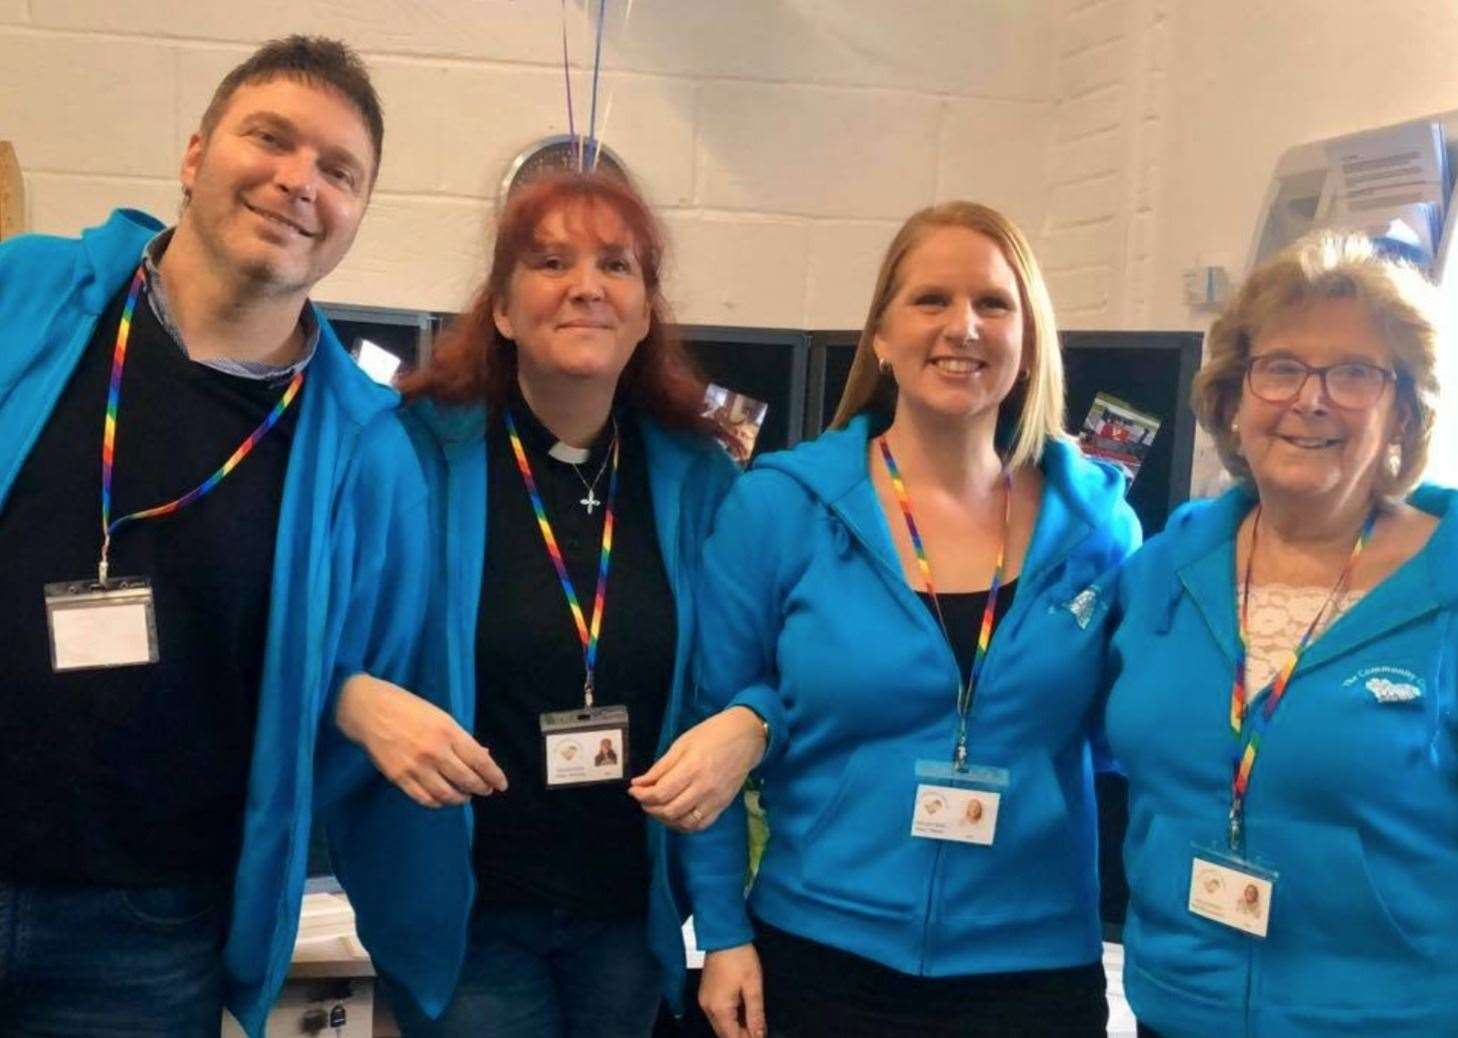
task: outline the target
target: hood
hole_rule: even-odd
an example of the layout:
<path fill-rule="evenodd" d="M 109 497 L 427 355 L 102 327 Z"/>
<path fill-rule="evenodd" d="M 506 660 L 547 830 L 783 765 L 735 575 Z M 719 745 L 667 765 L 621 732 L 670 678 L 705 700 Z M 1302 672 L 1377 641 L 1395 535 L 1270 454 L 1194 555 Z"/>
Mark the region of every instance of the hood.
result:
<path fill-rule="evenodd" d="M 487 423 L 487 410 L 484 403 L 456 404 L 444 403 L 422 396 L 405 403 L 405 414 L 430 433 L 447 455 L 484 439 Z"/>
<path fill-rule="evenodd" d="M 112 212 L 105 223 L 82 231 L 81 240 L 86 264 L 90 268 L 83 285 L 83 303 L 89 313 L 99 314 L 103 312 L 113 296 L 133 273 L 147 242 L 164 228 L 163 224 L 144 212 L 130 209 L 117 209 Z"/>
<path fill-rule="evenodd" d="M 1235 636 L 1233 599 L 1234 543 L 1238 525 L 1258 500 L 1252 488 L 1239 484 L 1216 498 L 1189 502 L 1178 508 L 1157 540 L 1169 554 L 1169 583 L 1164 592 L 1165 601 L 1156 623 L 1156 633 L 1169 632 L 1180 597 L 1188 592 L 1196 598 L 1221 646 L 1233 645 Z M 1458 605 L 1458 567 L 1451 563 L 1458 554 L 1458 490 L 1425 483 L 1409 494 L 1408 503 L 1440 520 L 1429 541 L 1415 557 L 1371 591 L 1369 597 L 1394 598 L 1383 629 L 1406 616 L 1434 606 L 1452 608 Z M 1318 641 L 1311 651 L 1313 663 L 1323 655 L 1327 647 Z"/>
<path fill-rule="evenodd" d="M 792 449 L 760 457 L 753 467 L 777 470 L 793 478 L 828 506 L 842 505 L 870 480 L 866 452 L 870 439 L 870 417 L 862 413 L 843 429 L 829 431 Z M 1125 477 L 1111 466 L 1086 459 L 1071 440 L 1061 438 L 1047 442 L 1039 466 L 1046 484 L 1042 510 L 1057 509 L 1061 520 L 1074 520 L 1093 529 L 1111 523 L 1115 512 L 1124 504 Z"/>

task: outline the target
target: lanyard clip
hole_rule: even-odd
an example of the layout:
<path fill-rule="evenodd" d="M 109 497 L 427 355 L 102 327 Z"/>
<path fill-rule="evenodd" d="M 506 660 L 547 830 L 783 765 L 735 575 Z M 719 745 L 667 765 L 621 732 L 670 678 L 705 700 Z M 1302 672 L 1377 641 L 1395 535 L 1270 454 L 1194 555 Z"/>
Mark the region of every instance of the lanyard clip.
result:
<path fill-rule="evenodd" d="M 594 682 L 592 673 L 589 671 L 585 679 L 584 686 L 584 703 L 586 707 L 591 708 L 594 704 Z"/>
<path fill-rule="evenodd" d="M 1236 806 L 1232 805 L 1229 815 L 1229 840 L 1231 852 L 1239 853 L 1242 835 L 1242 826 L 1240 812 Z"/>

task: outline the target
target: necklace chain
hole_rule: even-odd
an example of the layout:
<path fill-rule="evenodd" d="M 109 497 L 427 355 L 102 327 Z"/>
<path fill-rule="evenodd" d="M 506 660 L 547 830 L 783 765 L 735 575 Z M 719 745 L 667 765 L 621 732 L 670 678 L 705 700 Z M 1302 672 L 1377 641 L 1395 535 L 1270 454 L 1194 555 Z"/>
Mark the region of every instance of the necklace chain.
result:
<path fill-rule="evenodd" d="M 595 490 L 605 471 L 612 454 L 610 450 L 605 453 L 598 471 L 590 484 L 582 474 L 580 464 L 573 462 L 568 463 L 586 490 L 586 496 L 578 501 L 591 517 L 594 508 L 603 502 L 595 496 Z M 614 422 L 613 440 L 616 441 L 618 433 L 615 419 Z"/>

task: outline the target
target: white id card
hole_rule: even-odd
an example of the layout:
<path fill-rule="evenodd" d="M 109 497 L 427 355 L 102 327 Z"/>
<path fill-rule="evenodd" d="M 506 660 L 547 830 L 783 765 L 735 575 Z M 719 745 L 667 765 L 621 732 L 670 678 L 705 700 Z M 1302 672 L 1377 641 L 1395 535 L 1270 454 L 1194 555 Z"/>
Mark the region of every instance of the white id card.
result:
<path fill-rule="evenodd" d="M 609 706 L 542 714 L 539 720 L 544 739 L 546 787 L 550 788 L 623 781 L 626 771 L 628 712 L 624 706 Z"/>
<path fill-rule="evenodd" d="M 1271 903 L 1276 879 L 1275 874 L 1222 855 L 1218 856 L 1208 851 L 1197 850 L 1193 858 L 1188 907 L 1190 912 L 1257 937 L 1267 936 Z"/>
<path fill-rule="evenodd" d="M 1001 795 L 1008 783 L 1005 769 L 980 767 L 957 770 L 942 762 L 921 761 L 917 765 L 918 782 L 910 834 L 916 837 L 991 846 L 994 841 Z"/>
<path fill-rule="evenodd" d="M 918 786 L 911 832 L 913 836 L 990 846 L 994 842 L 998 808 L 1001 794 L 996 792 L 924 784 Z"/>
<path fill-rule="evenodd" d="M 109 580 L 104 586 L 94 581 L 57 582 L 44 585 L 44 591 L 53 669 L 57 672 L 148 664 L 159 661 L 153 592 L 146 578 L 128 577 Z"/>

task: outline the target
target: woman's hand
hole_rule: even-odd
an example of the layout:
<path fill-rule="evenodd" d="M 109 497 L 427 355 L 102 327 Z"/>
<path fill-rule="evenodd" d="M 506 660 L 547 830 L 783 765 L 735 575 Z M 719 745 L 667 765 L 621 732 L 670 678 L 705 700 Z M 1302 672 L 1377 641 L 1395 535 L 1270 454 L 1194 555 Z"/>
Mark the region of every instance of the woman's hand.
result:
<path fill-rule="evenodd" d="M 507 789 L 507 780 L 488 752 L 445 711 L 397 685 L 363 674 L 356 674 L 343 684 L 335 712 L 336 723 L 346 737 L 363 747 L 379 771 L 415 801 L 430 808 L 467 803 L 472 795 L 483 796 Z"/>
<path fill-rule="evenodd" d="M 629 790 L 648 814 L 679 831 L 690 832 L 708 827 L 739 792 L 750 770 L 761 760 L 766 748 L 765 726 L 757 714 L 745 707 L 732 707 L 705 720 L 680 736 L 648 771 L 632 780 Z"/>
<path fill-rule="evenodd" d="M 744 945 L 707 953 L 699 988 L 699 1003 L 711 1024 L 717 1038 L 765 1038 L 767 1031 L 763 1000 L 762 974 L 759 959 L 753 944 Z"/>

